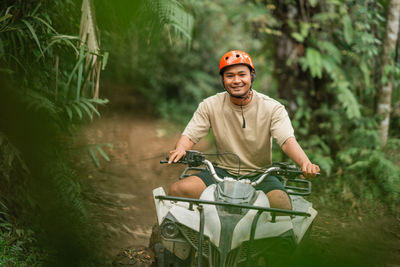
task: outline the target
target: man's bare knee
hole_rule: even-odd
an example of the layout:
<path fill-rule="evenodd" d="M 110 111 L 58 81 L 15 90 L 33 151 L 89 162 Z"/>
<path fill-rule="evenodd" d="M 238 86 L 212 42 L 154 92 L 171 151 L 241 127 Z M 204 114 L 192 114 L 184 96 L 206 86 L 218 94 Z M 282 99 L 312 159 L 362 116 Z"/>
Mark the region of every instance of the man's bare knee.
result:
<path fill-rule="evenodd" d="M 195 176 L 191 176 L 181 180 L 180 180 L 171 185 L 169 191 L 169 195 L 181 197 L 194 198 L 199 198 L 201 194 L 204 190 L 206 186 L 202 180 L 199 177 Z"/>
<path fill-rule="evenodd" d="M 272 190 L 266 194 L 269 200 L 271 209 L 272 208 L 277 208 L 291 210 L 292 208 L 291 202 L 289 197 L 287 193 L 281 190 Z"/>
<path fill-rule="evenodd" d="M 176 182 L 172 184 L 169 189 L 169 193 L 167 194 L 174 196 L 178 196 L 179 194 L 179 186 L 178 182 Z"/>

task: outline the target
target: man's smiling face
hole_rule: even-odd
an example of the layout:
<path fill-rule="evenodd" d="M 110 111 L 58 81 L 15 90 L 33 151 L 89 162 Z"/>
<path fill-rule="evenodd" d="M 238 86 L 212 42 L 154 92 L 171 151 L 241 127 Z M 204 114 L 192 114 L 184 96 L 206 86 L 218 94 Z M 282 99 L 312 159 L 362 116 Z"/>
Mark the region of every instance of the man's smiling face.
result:
<path fill-rule="evenodd" d="M 232 95 L 238 97 L 242 97 L 246 96 L 251 86 L 251 76 L 249 67 L 240 63 L 239 65 L 234 65 L 227 68 L 226 69 L 223 74 L 223 80 L 226 90 Z"/>

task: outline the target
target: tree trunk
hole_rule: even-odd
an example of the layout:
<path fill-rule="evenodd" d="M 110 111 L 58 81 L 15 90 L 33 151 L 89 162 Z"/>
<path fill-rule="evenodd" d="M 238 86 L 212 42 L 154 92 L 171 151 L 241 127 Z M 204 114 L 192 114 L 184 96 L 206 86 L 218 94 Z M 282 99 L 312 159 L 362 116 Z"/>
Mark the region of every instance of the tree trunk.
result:
<path fill-rule="evenodd" d="M 278 82 L 279 86 L 278 94 L 280 98 L 284 99 L 288 102 L 287 108 L 290 114 L 293 114 L 297 110 L 296 93 L 305 90 L 308 86 L 308 77 L 300 68 L 295 59 L 304 56 L 305 50 L 303 44 L 297 43 L 294 39 L 290 37 L 291 33 L 291 29 L 287 24 L 288 19 L 289 20 L 301 21 L 300 15 L 301 16 L 298 6 L 296 2 L 290 3 L 283 3 L 279 1 L 276 1 L 276 6 L 275 15 L 280 21 L 284 22 L 281 28 L 281 35 L 275 38 L 275 47 L 276 51 L 275 56 L 275 60 L 274 75 Z"/>
<path fill-rule="evenodd" d="M 388 12 L 385 38 L 383 46 L 382 60 L 381 69 L 381 87 L 379 91 L 377 108 L 377 112 L 380 117 L 380 136 L 382 144 L 385 145 L 387 141 L 388 137 L 389 126 L 391 106 L 391 97 L 393 88 L 392 75 L 385 71 L 388 67 L 394 64 L 394 53 L 396 45 L 399 28 L 400 10 L 400 0 L 389 0 L 387 8 Z"/>
<path fill-rule="evenodd" d="M 101 68 L 101 64 L 102 58 L 98 56 L 100 54 L 99 35 L 95 18 L 94 10 L 93 5 L 93 0 L 82 0 L 82 13 L 80 25 L 80 31 L 79 36 L 81 40 L 81 45 L 86 45 L 89 53 L 86 54 L 86 59 L 84 71 L 84 75 L 87 77 L 82 86 L 78 91 L 77 100 L 81 95 L 89 96 L 95 98 L 99 98 L 99 80 Z M 90 83 L 91 88 L 90 92 L 87 87 Z"/>

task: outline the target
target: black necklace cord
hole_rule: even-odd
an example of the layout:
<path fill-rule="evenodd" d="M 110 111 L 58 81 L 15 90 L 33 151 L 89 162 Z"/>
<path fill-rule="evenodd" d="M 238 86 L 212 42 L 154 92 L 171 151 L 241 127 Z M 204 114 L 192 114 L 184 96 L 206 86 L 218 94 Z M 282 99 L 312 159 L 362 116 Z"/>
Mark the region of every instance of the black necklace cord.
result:
<path fill-rule="evenodd" d="M 240 105 L 241 109 L 242 117 L 243 124 L 242 122 L 242 128 L 245 128 L 246 126 L 244 115 L 243 109 L 243 105 Z M 243 98 L 242 103 L 244 100 Z"/>
<path fill-rule="evenodd" d="M 252 88 L 250 88 L 248 93 L 246 97 L 242 97 L 241 103 L 240 103 L 242 118 L 242 128 L 246 128 L 246 124 L 243 110 L 243 101 L 249 99 L 252 94 Z"/>
<path fill-rule="evenodd" d="M 252 85 L 255 77 L 255 73 L 254 76 L 253 76 L 249 90 L 246 96 L 236 96 L 230 93 L 225 86 L 223 79 L 222 78 L 222 83 L 225 90 L 229 95 L 235 98 L 243 99 L 242 100 L 240 106 L 241 106 L 242 120 L 242 128 L 246 128 L 245 117 L 244 119 L 243 104 L 242 106 L 243 101 L 249 98 L 252 94 Z"/>

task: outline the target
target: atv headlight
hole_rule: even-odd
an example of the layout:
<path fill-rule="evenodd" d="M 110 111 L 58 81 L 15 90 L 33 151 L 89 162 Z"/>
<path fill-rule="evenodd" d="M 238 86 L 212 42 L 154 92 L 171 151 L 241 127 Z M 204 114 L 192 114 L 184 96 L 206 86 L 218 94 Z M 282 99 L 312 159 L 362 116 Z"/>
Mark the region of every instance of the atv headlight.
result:
<path fill-rule="evenodd" d="M 174 222 L 170 221 L 166 221 L 162 224 L 161 229 L 161 235 L 165 238 L 171 238 L 169 239 L 175 238 L 179 235 L 179 231 L 178 227 Z"/>

